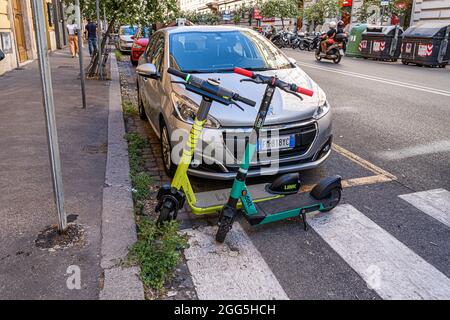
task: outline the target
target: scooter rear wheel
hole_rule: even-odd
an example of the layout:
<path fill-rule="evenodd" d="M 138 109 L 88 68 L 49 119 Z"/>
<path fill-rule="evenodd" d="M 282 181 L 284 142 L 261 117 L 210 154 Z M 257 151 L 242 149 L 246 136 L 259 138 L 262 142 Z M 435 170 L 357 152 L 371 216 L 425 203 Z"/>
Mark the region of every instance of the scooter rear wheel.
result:
<path fill-rule="evenodd" d="M 170 209 L 163 206 L 163 208 L 161 208 L 160 213 L 158 217 L 157 222 L 158 225 L 162 225 L 165 222 L 171 221 L 173 216 L 171 211 Z"/>
<path fill-rule="evenodd" d="M 329 205 L 323 210 L 320 211 L 324 212 L 328 212 L 335 208 L 339 203 L 341 199 L 342 189 L 338 187 L 332 189 L 326 199 L 329 200 Z"/>
<path fill-rule="evenodd" d="M 228 233 L 231 229 L 233 222 L 233 221 L 231 218 L 223 216 L 221 219 L 217 233 L 215 238 L 217 242 L 222 243 L 224 242 Z"/>

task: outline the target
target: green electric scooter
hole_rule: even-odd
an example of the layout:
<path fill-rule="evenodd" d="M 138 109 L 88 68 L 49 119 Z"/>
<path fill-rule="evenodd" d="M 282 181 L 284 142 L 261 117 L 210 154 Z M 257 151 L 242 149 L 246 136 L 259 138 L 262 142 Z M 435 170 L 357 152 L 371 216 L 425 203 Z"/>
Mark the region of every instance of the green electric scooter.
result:
<path fill-rule="evenodd" d="M 302 216 L 304 227 L 307 231 L 306 214 L 310 212 L 319 211 L 324 212 L 329 211 L 337 206 L 341 198 L 342 185 L 340 176 L 328 177 L 319 182 L 310 193 L 299 193 L 301 185 L 298 173 L 282 175 L 272 183 L 266 185 L 266 191 L 272 194 L 283 196 L 272 200 L 255 203 L 246 185 L 246 177 L 250 166 L 250 162 L 257 151 L 259 131 L 264 125 L 274 93 L 277 88 L 297 96 L 299 99 L 303 99 L 300 94 L 313 96 L 313 91 L 282 81 L 274 76 L 266 76 L 239 68 L 234 68 L 235 73 L 248 77 L 248 79 L 242 79 L 241 82 L 246 81 L 267 85 L 254 125 L 252 133 L 247 144 L 242 163 L 233 184 L 227 204 L 223 208 L 219 217 L 219 226 L 216 236 L 217 242 L 223 242 L 231 228 L 240 210 L 251 225 L 260 225 L 298 216 Z M 238 204 L 242 204 L 242 209 L 239 209 Z"/>
<path fill-rule="evenodd" d="M 220 86 L 217 80 L 211 79 L 205 80 L 169 67 L 168 73 L 185 80 L 177 83 L 183 84 L 187 90 L 202 96 L 202 100 L 189 136 L 188 142 L 184 147 L 182 156 L 171 185 L 166 185 L 160 188 L 157 198 L 158 203 L 155 211 L 159 213 L 158 224 L 177 218 L 177 213 L 187 201 L 194 214 L 203 214 L 220 213 L 219 230 L 216 238 L 219 242 L 223 242 L 241 208 L 252 225 L 261 224 L 302 215 L 305 229 L 307 229 L 306 218 L 306 213 L 313 211 L 328 211 L 332 209 L 339 203 L 341 194 L 341 178 L 337 176 L 324 179 L 309 193 L 298 193 L 301 186 L 298 173 L 282 175 L 270 184 L 263 184 L 246 186 L 245 179 L 252 158 L 256 152 L 259 129 L 263 127 L 266 115 L 276 88 L 295 94 L 302 99 L 298 94 L 314 95 L 312 91 L 288 84 L 274 77 L 266 77 L 254 74 L 244 69 L 236 69 L 236 72 L 254 77 L 252 81 L 258 83 L 267 83 L 267 88 L 254 125 L 254 129 L 245 150 L 244 158 L 231 190 L 214 190 L 198 194 L 193 192 L 187 174 L 188 167 L 192 159 L 194 151 L 201 137 L 204 122 L 208 115 L 213 101 L 226 105 L 234 105 L 241 109 L 238 102 L 254 107 L 254 102 Z M 276 206 L 281 206 L 278 211 Z"/>

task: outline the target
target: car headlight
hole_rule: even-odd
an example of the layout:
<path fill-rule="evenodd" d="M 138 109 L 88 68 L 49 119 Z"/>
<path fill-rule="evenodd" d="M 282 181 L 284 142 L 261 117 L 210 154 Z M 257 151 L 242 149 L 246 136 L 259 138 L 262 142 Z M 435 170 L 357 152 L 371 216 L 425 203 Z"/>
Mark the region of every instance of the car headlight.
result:
<path fill-rule="evenodd" d="M 182 97 L 177 94 L 173 93 L 172 98 L 174 104 L 177 117 L 180 120 L 193 125 L 199 106 L 194 102 L 186 97 Z M 211 128 L 215 129 L 220 128 L 220 123 L 216 119 L 209 115 L 204 126 L 205 128 Z"/>
<path fill-rule="evenodd" d="M 313 116 L 313 118 L 317 120 L 321 118 L 326 115 L 329 111 L 330 109 L 330 105 L 326 98 L 326 96 L 324 92 L 322 91 L 320 91 L 319 96 L 319 103 L 318 107 L 314 113 Z"/>
<path fill-rule="evenodd" d="M 143 47 L 141 45 L 137 44 L 133 44 L 133 48 L 136 49 L 140 49 Z"/>

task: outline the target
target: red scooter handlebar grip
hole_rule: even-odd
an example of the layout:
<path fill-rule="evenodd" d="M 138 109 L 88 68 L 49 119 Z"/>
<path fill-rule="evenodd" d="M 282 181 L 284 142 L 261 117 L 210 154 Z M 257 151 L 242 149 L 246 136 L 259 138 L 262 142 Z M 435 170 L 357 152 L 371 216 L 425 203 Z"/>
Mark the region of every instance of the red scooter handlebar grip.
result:
<path fill-rule="evenodd" d="M 247 77 L 252 78 L 254 77 L 254 73 L 251 71 L 244 69 L 236 67 L 234 69 L 234 73 L 236 73 Z"/>
<path fill-rule="evenodd" d="M 309 96 L 313 96 L 314 95 L 314 91 L 304 88 L 300 87 L 297 87 L 297 88 L 296 92 L 301 94 Z"/>

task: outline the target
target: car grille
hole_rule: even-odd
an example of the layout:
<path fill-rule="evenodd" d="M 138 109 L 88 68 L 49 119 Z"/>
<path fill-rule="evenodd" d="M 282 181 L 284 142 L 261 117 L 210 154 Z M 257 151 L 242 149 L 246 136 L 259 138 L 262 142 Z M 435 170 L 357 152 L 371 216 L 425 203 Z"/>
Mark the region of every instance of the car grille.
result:
<path fill-rule="evenodd" d="M 280 136 L 284 136 L 295 135 L 295 147 L 292 149 L 279 151 L 279 158 L 280 160 L 303 155 L 309 150 L 317 135 L 317 123 L 309 123 L 309 124 L 278 129 L 276 126 L 272 127 L 265 127 L 262 133 L 269 138 L 273 129 L 277 129 Z M 243 155 L 243 150 L 237 149 L 238 141 L 244 140 L 248 142 L 250 133 L 248 132 L 237 133 L 233 131 L 229 132 L 225 131 L 223 133 L 223 138 L 226 145 L 229 150 L 233 150 L 233 155 L 236 161 L 232 164 L 227 163 L 226 166 L 230 168 L 238 167 Z M 261 162 L 264 162 L 263 155 L 257 153 L 257 163 L 252 163 L 252 167 L 256 167 L 260 166 Z M 271 152 L 266 152 L 267 156 L 271 158 Z"/>

